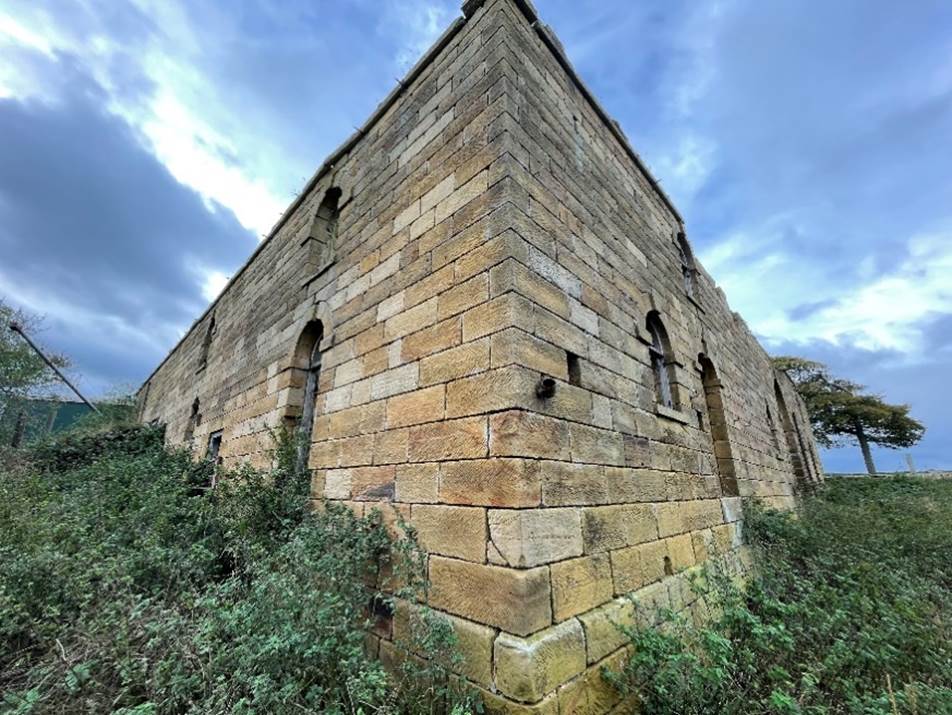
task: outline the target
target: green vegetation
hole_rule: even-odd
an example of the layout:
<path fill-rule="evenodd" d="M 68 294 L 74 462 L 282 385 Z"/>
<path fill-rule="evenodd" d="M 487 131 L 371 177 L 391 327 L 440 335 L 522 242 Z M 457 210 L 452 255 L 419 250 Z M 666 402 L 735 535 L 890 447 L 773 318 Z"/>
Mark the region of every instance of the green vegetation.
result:
<path fill-rule="evenodd" d="M 824 364 L 796 357 L 782 356 L 773 358 L 773 366 L 789 375 L 806 405 L 817 442 L 826 447 L 836 446 L 846 441 L 854 441 L 860 446 L 868 472 L 875 475 L 876 469 L 870 448 L 870 443 L 893 449 L 910 447 L 920 442 L 926 427 L 909 415 L 910 406 L 887 404 L 880 396 L 863 393 L 865 387 L 850 381 L 833 377 Z"/>
<path fill-rule="evenodd" d="M 386 614 L 394 603 L 379 588 L 400 582 L 405 597 L 422 589 L 420 552 L 410 536 L 393 537 L 377 514 L 360 520 L 344 507 L 329 505 L 315 513 L 307 507 L 308 478 L 294 472 L 291 440 L 279 440 L 277 468 L 269 474 L 246 470 L 229 474 L 214 491 L 206 489 L 212 465 L 192 463 L 185 453 L 164 450 L 160 431 L 129 426 L 99 433 L 89 429 L 5 458 L 0 477 L 0 713 L 125 713 L 421 713 L 470 712 L 470 697 L 448 673 L 454 657 L 452 629 L 440 618 L 409 619 L 411 631 L 403 645 L 427 658 L 400 658 L 388 671 L 365 651 L 374 615 Z"/>
<path fill-rule="evenodd" d="M 623 671 L 607 675 L 623 692 L 641 699 L 645 714 L 698 715 L 764 713 L 826 715 L 837 713 L 938 715 L 952 713 L 952 481 L 893 479 L 831 481 L 820 494 L 805 499 L 799 517 L 750 507 L 744 516 L 756 566 L 743 590 L 720 568 L 710 568 L 697 588 L 712 615 L 700 628 L 668 613 L 663 629 L 627 628 L 634 649 Z"/>

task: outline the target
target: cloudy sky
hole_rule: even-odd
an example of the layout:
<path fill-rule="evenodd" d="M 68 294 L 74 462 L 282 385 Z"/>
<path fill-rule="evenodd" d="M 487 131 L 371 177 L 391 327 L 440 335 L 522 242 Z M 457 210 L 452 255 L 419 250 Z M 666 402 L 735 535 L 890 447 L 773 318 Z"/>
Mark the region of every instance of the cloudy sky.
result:
<path fill-rule="evenodd" d="M 930 432 L 912 454 L 920 467 L 952 467 L 952 18 L 948 0 L 841 0 L 825 3 L 796 0 L 536 0 L 541 15 L 559 34 L 579 72 L 627 134 L 682 210 L 699 257 L 770 351 L 817 358 L 894 402 L 909 403 Z M 326 155 L 348 136 L 458 12 L 457 0 L 0 0 L 0 297 L 45 316 L 44 345 L 72 356 L 80 384 L 94 394 L 141 382 L 241 263 Z M 862 469 L 857 450 L 844 448 L 824 455 L 828 469 Z M 883 470 L 901 467 L 903 454 L 883 450 L 876 455 Z"/>

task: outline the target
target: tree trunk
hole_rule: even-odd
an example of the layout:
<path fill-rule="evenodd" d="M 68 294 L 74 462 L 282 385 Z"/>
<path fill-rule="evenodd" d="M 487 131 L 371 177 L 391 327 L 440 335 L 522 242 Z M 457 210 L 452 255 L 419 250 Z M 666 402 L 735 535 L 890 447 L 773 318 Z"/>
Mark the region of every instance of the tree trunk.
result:
<path fill-rule="evenodd" d="M 871 475 L 876 474 L 876 469 L 871 452 L 869 444 L 862 426 L 858 421 L 856 424 L 856 434 L 864 459 L 867 471 Z"/>

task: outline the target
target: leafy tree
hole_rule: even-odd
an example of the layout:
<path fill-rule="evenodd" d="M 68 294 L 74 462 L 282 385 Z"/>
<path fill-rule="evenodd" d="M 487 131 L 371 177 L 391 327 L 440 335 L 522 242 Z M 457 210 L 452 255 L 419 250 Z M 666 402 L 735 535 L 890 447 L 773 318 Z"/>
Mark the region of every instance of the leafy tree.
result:
<path fill-rule="evenodd" d="M 825 364 L 791 356 L 781 356 L 773 359 L 774 366 L 789 376 L 806 404 L 816 438 L 824 446 L 836 446 L 853 440 L 860 445 L 868 473 L 872 474 L 876 472 L 870 448 L 871 443 L 894 449 L 911 447 L 920 441 L 925 430 L 924 426 L 909 415 L 910 406 L 889 404 L 877 395 L 865 393 L 862 385 L 832 376 Z"/>
<path fill-rule="evenodd" d="M 35 332 L 40 326 L 39 318 L 12 307 L 0 297 L 0 418 L 3 443 L 9 443 L 10 432 L 16 431 L 17 416 L 25 399 L 40 396 L 58 381 L 56 376 L 36 353 L 15 333 L 10 328 L 11 324 L 18 324 L 28 333 Z M 68 367 L 68 360 L 60 355 L 50 355 L 51 361 L 59 367 Z"/>

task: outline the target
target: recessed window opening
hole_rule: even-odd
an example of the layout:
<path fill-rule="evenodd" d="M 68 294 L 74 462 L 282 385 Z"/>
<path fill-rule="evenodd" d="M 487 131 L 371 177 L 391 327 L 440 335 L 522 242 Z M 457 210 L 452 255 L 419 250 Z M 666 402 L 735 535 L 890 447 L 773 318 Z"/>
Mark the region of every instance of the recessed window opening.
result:
<path fill-rule="evenodd" d="M 696 267 L 691 249 L 683 232 L 679 232 L 676 241 L 681 268 L 683 285 L 685 292 L 694 299 L 696 290 Z"/>
<path fill-rule="evenodd" d="M 217 331 L 216 318 L 214 312 L 210 317 L 201 348 L 198 371 L 204 369 L 207 365 L 211 345 Z"/>
<path fill-rule="evenodd" d="M 210 434 L 209 437 L 206 459 L 210 462 L 216 465 L 221 464 L 220 451 L 223 435 L 223 430 L 219 430 Z"/>
<path fill-rule="evenodd" d="M 340 213 L 339 206 L 339 201 L 342 194 L 341 189 L 332 186 L 326 193 L 316 213 L 309 232 L 307 260 L 313 270 L 320 270 L 327 266 L 335 260 L 338 226 Z"/>
<path fill-rule="evenodd" d="M 200 402 L 199 398 L 197 396 L 192 404 L 189 418 L 186 426 L 185 435 L 185 441 L 190 442 L 194 435 L 195 428 L 201 423 Z"/>
<path fill-rule="evenodd" d="M 300 337 L 295 353 L 297 367 L 306 371 L 301 417 L 297 429 L 299 437 L 299 449 L 297 457 L 297 467 L 299 471 L 307 470 L 316 411 L 316 407 L 322 364 L 321 342 L 324 331 L 322 321 L 316 320 L 307 324 Z"/>
<path fill-rule="evenodd" d="M 656 395 L 658 403 L 669 408 L 675 408 L 675 403 L 671 373 L 673 369 L 673 364 L 666 332 L 657 312 L 653 310 L 647 317 L 646 326 L 650 336 L 649 352 L 652 370 L 655 379 Z"/>
<path fill-rule="evenodd" d="M 576 386 L 581 386 L 581 366 L 579 356 L 571 352 L 566 351 L 568 378 L 569 384 Z"/>
<path fill-rule="evenodd" d="M 663 556 L 663 568 L 665 576 L 669 576 L 673 575 L 673 567 L 671 559 L 669 556 Z"/>

